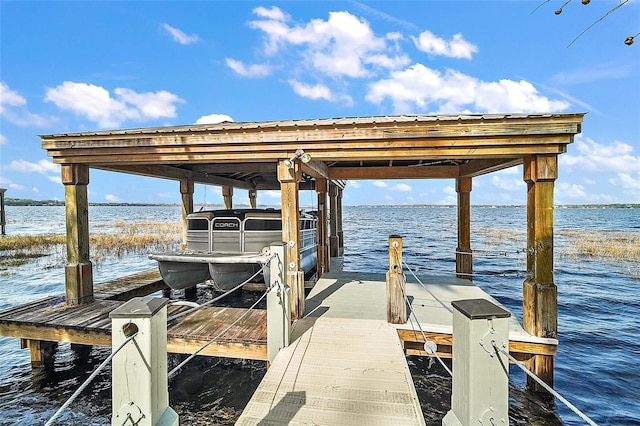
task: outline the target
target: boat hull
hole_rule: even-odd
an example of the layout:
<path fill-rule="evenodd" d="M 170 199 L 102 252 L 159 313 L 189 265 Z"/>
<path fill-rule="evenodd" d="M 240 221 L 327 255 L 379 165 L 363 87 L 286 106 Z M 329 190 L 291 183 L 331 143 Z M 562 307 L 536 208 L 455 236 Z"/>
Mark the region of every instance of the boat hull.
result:
<path fill-rule="evenodd" d="M 196 284 L 201 283 L 210 278 L 210 274 L 208 264 L 204 263 L 198 263 L 163 261 L 158 261 L 158 267 L 164 282 L 171 288 L 175 290 L 180 290 L 195 286 Z"/>

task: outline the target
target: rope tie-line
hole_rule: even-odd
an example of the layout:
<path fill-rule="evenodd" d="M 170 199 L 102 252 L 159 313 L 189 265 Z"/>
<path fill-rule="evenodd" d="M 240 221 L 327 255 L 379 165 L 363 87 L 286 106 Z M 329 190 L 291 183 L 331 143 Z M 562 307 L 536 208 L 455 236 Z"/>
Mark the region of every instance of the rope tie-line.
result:
<path fill-rule="evenodd" d="M 85 381 L 57 411 L 45 424 L 45 426 L 53 425 L 55 420 L 81 393 L 95 378 L 106 366 L 120 350 L 124 348 L 126 344 L 127 344 L 137 336 L 138 332 L 137 332 L 127 338 L 117 349 L 110 354 L 108 358 L 104 360 Z"/>
<path fill-rule="evenodd" d="M 524 372 L 555 397 L 566 405 L 570 409 L 587 423 L 592 426 L 596 426 L 598 425 L 556 391 L 529 370 L 510 354 L 502 348 L 499 348 L 493 340 L 491 343 L 496 351 L 501 353 L 508 357 L 508 358 Z M 498 357 L 501 363 L 500 357 Z"/>
<path fill-rule="evenodd" d="M 185 316 L 198 310 L 203 307 L 208 306 L 218 301 L 231 294 L 248 283 L 261 273 L 263 272 L 267 265 L 276 256 L 275 254 L 270 256 L 259 270 L 250 277 L 241 283 L 219 296 L 206 302 L 194 307 L 173 315 L 167 318 L 167 323 L 181 317 Z"/>
<path fill-rule="evenodd" d="M 258 304 L 275 286 L 275 284 L 268 288 L 260 298 L 252 305 L 239 317 L 223 330 L 212 339 L 195 352 L 188 357 L 182 362 L 172 370 L 168 374 L 168 378 L 173 377 L 180 369 L 201 352 L 217 340 L 226 333 L 234 326 L 254 309 Z"/>

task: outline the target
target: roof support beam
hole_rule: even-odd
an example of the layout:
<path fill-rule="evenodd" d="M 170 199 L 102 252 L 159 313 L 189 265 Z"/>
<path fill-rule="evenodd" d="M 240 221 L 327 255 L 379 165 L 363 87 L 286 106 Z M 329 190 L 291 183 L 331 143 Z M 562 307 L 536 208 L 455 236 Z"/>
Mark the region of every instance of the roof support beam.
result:
<path fill-rule="evenodd" d="M 329 169 L 327 165 L 323 162 L 319 161 L 311 161 L 307 163 L 301 162 L 301 166 L 302 172 L 311 176 L 317 179 L 329 179 Z"/>
<path fill-rule="evenodd" d="M 242 189 L 256 189 L 252 183 L 234 179 L 210 175 L 206 173 L 199 172 L 195 172 L 177 167 L 162 165 L 138 165 L 134 166 L 128 165 L 106 165 L 104 166 L 92 166 L 93 168 L 105 170 L 158 178 L 164 179 L 181 180 L 192 180 L 196 183 L 208 184 L 220 186 L 230 186 Z"/>
<path fill-rule="evenodd" d="M 435 178 L 454 178 L 458 176 L 458 166 L 417 166 L 413 167 L 401 166 L 393 166 L 389 167 L 330 167 L 329 174 L 330 179 L 412 179 Z"/>
<path fill-rule="evenodd" d="M 497 158 L 495 159 L 484 159 L 472 160 L 468 163 L 460 166 L 459 175 L 461 177 L 474 177 L 493 172 L 519 165 L 523 163 L 523 158 Z"/>

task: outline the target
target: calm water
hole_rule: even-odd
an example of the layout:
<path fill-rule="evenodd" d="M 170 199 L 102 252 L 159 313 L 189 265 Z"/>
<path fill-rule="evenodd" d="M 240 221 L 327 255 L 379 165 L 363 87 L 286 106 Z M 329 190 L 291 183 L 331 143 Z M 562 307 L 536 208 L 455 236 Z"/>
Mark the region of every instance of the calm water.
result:
<path fill-rule="evenodd" d="M 556 358 L 556 390 L 599 424 L 622 425 L 640 425 L 640 345 L 637 321 L 640 316 L 640 281 L 638 265 L 605 263 L 597 260 L 557 256 L 555 280 L 558 286 L 560 346 Z M 456 212 L 455 208 L 390 208 L 346 207 L 344 212 L 345 270 L 384 272 L 387 264 L 387 239 L 390 234 L 402 234 L 405 260 L 424 274 L 450 274 L 455 270 Z M 58 345 L 54 365 L 38 371 L 31 371 L 28 350 L 20 350 L 19 339 L 0 337 L 0 424 L 32 425 L 45 423 L 109 353 L 109 348 L 93 348 L 87 361 L 65 344 Z M 205 358 L 195 358 L 170 384 L 170 400 L 184 424 L 233 424 L 265 372 L 264 362 Z M 525 246 L 526 211 L 522 208 L 472 208 L 472 248 L 481 252 L 474 257 L 474 282 L 520 317 L 524 266 L 524 255 L 520 252 Z M 64 271 L 58 256 L 51 256 L 13 270 L 14 274 L 0 277 L 0 310 L 42 297 L 64 292 Z M 568 245 L 563 230 L 640 232 L 640 213 L 631 209 L 557 209 L 555 216 L 557 253 Z M 524 391 L 525 375 L 512 365 L 510 393 L 510 419 L 513 424 L 584 424 L 581 420 L 561 404 Z M 438 364 L 410 356 L 410 366 L 428 424 L 437 424 L 449 408 L 451 381 Z M 110 370 L 106 370 L 61 418 L 61 424 L 110 424 Z M 7 207 L 7 230 L 9 234 L 65 233 L 64 207 Z M 90 207 L 90 227 L 108 233 L 108 225 L 119 220 L 146 221 L 179 221 L 179 207 Z M 94 280 L 100 282 L 156 266 L 143 255 L 132 255 L 122 259 L 108 259 L 94 266 Z M 246 293 L 237 296 L 232 303 L 240 305 L 256 296 Z M 170 355 L 170 368 L 181 361 L 182 356 Z M 202 287 L 197 297 L 205 299 L 210 291 Z"/>

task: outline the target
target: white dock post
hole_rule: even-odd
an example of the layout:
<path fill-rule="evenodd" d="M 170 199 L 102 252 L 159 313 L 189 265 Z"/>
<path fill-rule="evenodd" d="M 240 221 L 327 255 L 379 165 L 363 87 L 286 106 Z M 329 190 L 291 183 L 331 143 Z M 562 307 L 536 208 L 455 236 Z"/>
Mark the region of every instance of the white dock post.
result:
<path fill-rule="evenodd" d="M 508 410 L 508 360 L 506 356 L 496 351 L 492 343 L 508 351 L 508 324 L 509 312 L 484 299 L 472 299 L 451 302 L 454 308 L 453 317 L 453 380 L 451 409 L 443 419 L 442 424 L 446 426 L 491 425 L 509 425 Z"/>
<path fill-rule="evenodd" d="M 142 426 L 151 425 L 156 426 L 179 425 L 178 414 L 168 406 L 167 345 L 167 311 L 166 306 L 168 302 L 167 298 L 136 297 L 109 313 L 112 320 L 112 348 L 118 348 L 126 339 L 137 331 L 138 335 L 130 342 L 113 358 L 112 379 L 112 425 L 133 424 Z"/>
<path fill-rule="evenodd" d="M 269 292 L 267 296 L 267 354 L 269 362 L 273 362 L 280 349 L 288 346 L 291 333 L 291 322 L 290 289 L 286 281 L 286 252 L 285 248 L 286 244 L 282 242 L 271 243 L 270 250 L 271 254 L 276 256 L 270 262 L 270 281 L 269 285 L 274 287 Z"/>

